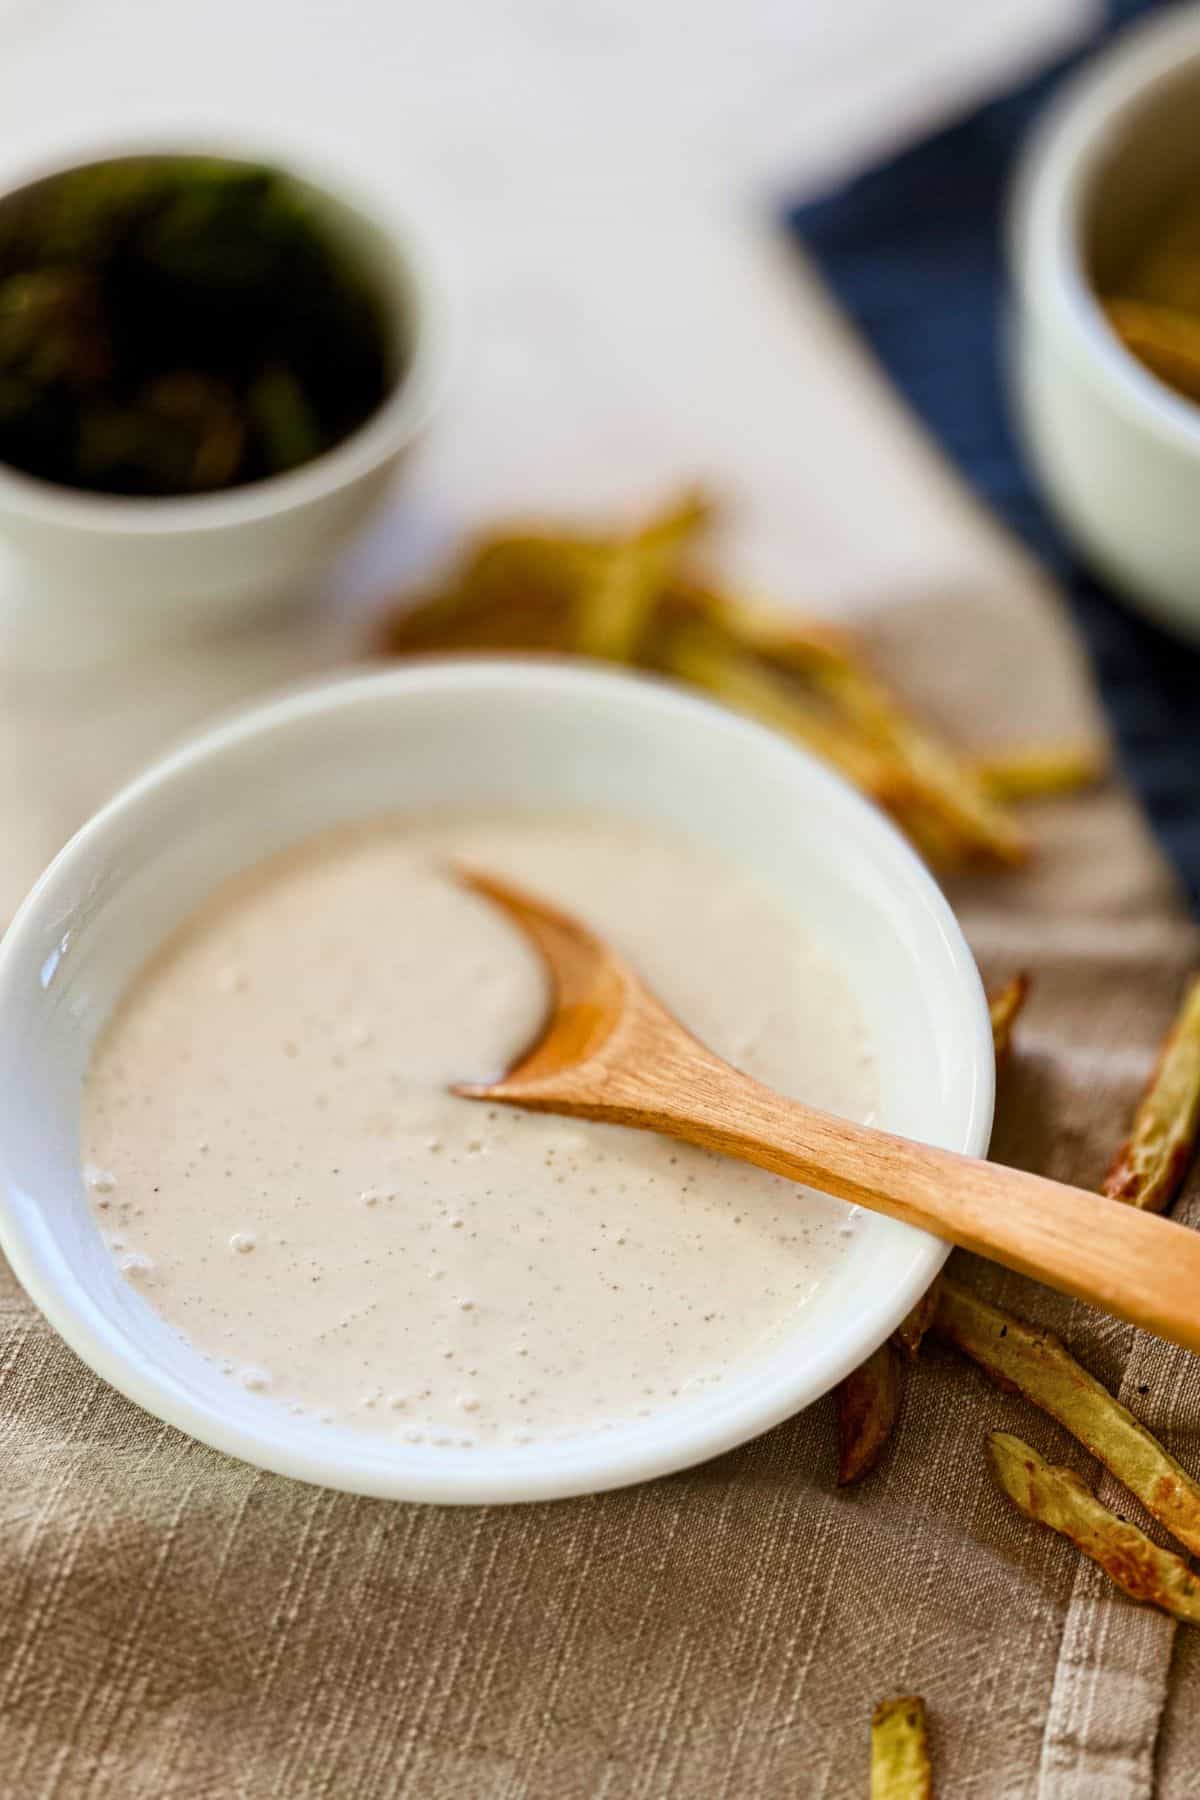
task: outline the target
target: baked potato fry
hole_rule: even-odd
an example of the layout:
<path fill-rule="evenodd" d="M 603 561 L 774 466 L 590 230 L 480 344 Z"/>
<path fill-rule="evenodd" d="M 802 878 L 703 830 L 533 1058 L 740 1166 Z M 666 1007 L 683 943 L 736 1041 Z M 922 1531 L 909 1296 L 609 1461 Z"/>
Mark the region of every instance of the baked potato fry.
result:
<path fill-rule="evenodd" d="M 1184 308 L 1123 297 L 1112 297 L 1104 301 L 1104 310 L 1111 326 L 1128 351 L 1164 383 L 1191 400 L 1200 400 L 1200 317 Z"/>
<path fill-rule="evenodd" d="M 700 493 L 688 493 L 631 536 L 611 542 L 591 563 L 580 582 L 573 601 L 572 648 L 580 654 L 621 662 L 635 660 L 658 599 L 683 549 L 709 519 L 712 508 Z"/>
<path fill-rule="evenodd" d="M 917 1696 L 900 1696 L 877 1705 L 872 1719 L 870 1800 L 932 1800 L 933 1791 L 927 1720 L 924 1700 Z"/>
<path fill-rule="evenodd" d="M 885 1342 L 858 1368 L 840 1382 L 835 1390 L 838 1437 L 838 1461 L 837 1484 L 844 1487 L 860 1480 L 875 1467 L 895 1424 L 902 1395 L 901 1365 L 897 1354 L 890 1342 Z"/>
<path fill-rule="evenodd" d="M 483 650 L 543 651 L 578 654 L 660 670 L 706 690 L 729 705 L 803 744 L 887 810 L 933 867 L 947 873 L 981 862 L 1017 867 L 1028 858 L 1028 837 L 967 758 L 904 707 L 867 667 L 853 637 L 844 630 L 750 601 L 695 576 L 680 564 L 713 509 L 703 494 L 688 491 L 632 532 L 587 534 L 534 525 L 503 529 L 476 540 L 443 584 L 415 607 L 399 607 L 381 625 L 375 649 L 390 655 Z M 1036 779 L 1047 781 L 1044 755 Z"/>
<path fill-rule="evenodd" d="M 851 662 L 858 654 L 852 635 L 841 628 L 759 601 L 712 589 L 703 590 L 707 602 L 706 611 L 713 620 L 723 626 L 735 643 L 796 676 L 808 677 L 831 662 Z"/>
<path fill-rule="evenodd" d="M 869 743 L 828 709 L 807 699 L 769 667 L 731 643 L 715 626 L 699 621 L 681 626 L 670 634 L 663 651 L 663 663 L 668 672 L 713 694 L 732 708 L 797 741 L 842 772 L 856 786 L 892 814 L 930 861 L 940 868 L 955 867 L 964 860 L 959 843 L 940 817 L 921 804 L 906 772 L 893 756 Z"/>
<path fill-rule="evenodd" d="M 1141 1423 L 1073 1358 L 1059 1338 L 987 1303 L 951 1279 L 942 1278 L 932 1332 L 974 1360 L 997 1386 L 1016 1392 L 1060 1422 L 1096 1458 L 1121 1480 L 1159 1522 L 1189 1551 L 1200 1554 L 1200 1487 Z"/>
<path fill-rule="evenodd" d="M 1121 283 L 1121 291 L 1130 298 L 1179 308 L 1194 313 L 1200 311 L 1200 234 L 1189 194 L 1177 199 L 1170 216 L 1157 218 L 1148 239 L 1133 256 Z"/>
<path fill-rule="evenodd" d="M 1020 827 L 1005 815 L 970 763 L 906 710 L 871 673 L 849 634 L 764 607 L 728 599 L 722 617 L 733 639 L 789 674 L 815 684 L 867 742 L 899 759 L 913 785 L 973 852 L 1006 863 L 1021 864 L 1028 855 L 1028 843 Z"/>
<path fill-rule="evenodd" d="M 995 801 L 1006 804 L 1052 797 L 1085 789 L 1099 782 L 1107 771 L 1107 760 L 1101 748 L 1097 745 L 1064 743 L 1036 745 L 974 757 L 972 763 L 973 772 L 987 794 Z"/>
<path fill-rule="evenodd" d="M 735 603 L 726 615 L 731 633 L 782 672 L 815 686 L 862 743 L 893 762 L 913 794 L 920 794 L 929 812 L 942 818 L 946 832 L 956 838 L 968 854 L 1018 866 L 1027 859 L 1028 843 L 1023 831 L 991 800 L 968 762 L 926 726 L 908 713 L 870 672 L 848 635 L 794 622 L 789 625 L 780 615 Z"/>
<path fill-rule="evenodd" d="M 484 536 L 471 547 L 450 574 L 446 584 L 413 607 L 391 613 L 384 619 L 377 646 L 382 654 L 397 655 L 484 649 L 544 649 L 566 651 L 569 643 L 571 599 L 597 555 L 591 544 L 528 532 Z"/>
<path fill-rule="evenodd" d="M 1145 1210 L 1162 1212 L 1173 1202 L 1195 1153 L 1200 1125 L 1200 976 L 1193 979 L 1161 1049 L 1158 1063 L 1137 1110 L 1130 1135 L 1117 1154 L 1103 1185 L 1105 1195 Z"/>
<path fill-rule="evenodd" d="M 633 654 L 645 609 L 652 607 L 675 556 L 709 515 L 708 501 L 691 492 L 625 537 L 588 536 L 528 525 L 486 533 L 475 541 L 451 572 L 445 586 L 414 607 L 391 614 L 385 619 L 378 647 L 385 654 L 488 649 L 590 650 L 576 639 L 593 631 L 598 638 L 593 654 Z M 611 651 L 599 641 L 602 626 L 612 644 Z"/>
<path fill-rule="evenodd" d="M 802 743 L 836 767 L 865 792 L 883 804 L 895 800 L 906 782 L 893 761 L 866 743 L 820 707 L 808 705 L 771 671 L 728 641 L 720 631 L 711 625 L 699 622 L 679 627 L 666 648 L 667 667 L 677 676 L 712 693 L 735 709 Z"/>
<path fill-rule="evenodd" d="M 1025 971 L 1014 976 L 999 989 L 988 996 L 989 1008 L 997 1069 L 1002 1068 L 1011 1052 L 1013 1027 L 1025 1003 L 1030 987 L 1030 977 Z"/>
<path fill-rule="evenodd" d="M 925 1336 L 932 1324 L 936 1314 L 941 1276 L 939 1276 L 893 1332 L 891 1341 L 900 1349 L 909 1360 L 915 1360 Z"/>
<path fill-rule="evenodd" d="M 858 729 L 866 741 L 897 760 L 915 790 L 924 795 L 976 857 L 1010 866 L 1021 866 L 1028 860 L 1030 845 L 1025 831 L 988 794 L 967 761 L 898 704 L 858 659 L 828 657 L 815 673 L 820 687 Z"/>
<path fill-rule="evenodd" d="M 1140 1529 L 1109 1512 L 1073 1470 L 1048 1464 L 1035 1450 L 1010 1433 L 993 1432 L 986 1441 L 987 1455 L 1001 1488 L 1027 1518 L 1062 1533 L 1099 1566 L 1118 1587 L 1135 1600 L 1155 1606 L 1185 1623 L 1200 1623 L 1200 1580 L 1180 1556 L 1155 1544 Z"/>

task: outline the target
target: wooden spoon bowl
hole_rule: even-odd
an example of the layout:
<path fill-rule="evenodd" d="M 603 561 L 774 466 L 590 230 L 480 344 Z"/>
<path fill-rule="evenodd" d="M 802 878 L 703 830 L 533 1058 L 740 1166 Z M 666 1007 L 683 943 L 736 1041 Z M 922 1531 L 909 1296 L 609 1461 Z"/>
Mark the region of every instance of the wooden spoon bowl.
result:
<path fill-rule="evenodd" d="M 549 975 L 552 1001 L 542 1034 L 503 1078 L 488 1084 L 460 1084 L 453 1090 L 464 1097 L 653 1130 L 749 1163 L 910 1224 L 1085 1301 L 1175 1343 L 1200 1352 L 1200 1234 L 1085 1190 L 852 1123 L 781 1096 L 733 1068 L 695 1039 L 666 1009 L 629 965 L 581 923 L 530 894 L 482 872 L 459 870 L 463 882 L 502 908 L 540 952 Z"/>

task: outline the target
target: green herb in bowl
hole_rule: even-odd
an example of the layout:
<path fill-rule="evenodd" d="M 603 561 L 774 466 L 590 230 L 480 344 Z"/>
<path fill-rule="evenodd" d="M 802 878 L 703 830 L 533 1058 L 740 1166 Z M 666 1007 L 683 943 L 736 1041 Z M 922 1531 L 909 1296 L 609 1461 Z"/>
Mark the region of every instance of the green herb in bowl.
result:
<path fill-rule="evenodd" d="M 299 468 L 346 439 L 375 412 L 404 372 L 407 353 L 385 321 L 381 300 L 353 251 L 316 215 L 303 187 L 272 168 L 208 157 L 175 155 L 122 158 L 65 171 L 19 190 L 0 201 L 0 462 L 45 481 L 92 492 L 138 496 L 180 496 L 240 486 Z"/>

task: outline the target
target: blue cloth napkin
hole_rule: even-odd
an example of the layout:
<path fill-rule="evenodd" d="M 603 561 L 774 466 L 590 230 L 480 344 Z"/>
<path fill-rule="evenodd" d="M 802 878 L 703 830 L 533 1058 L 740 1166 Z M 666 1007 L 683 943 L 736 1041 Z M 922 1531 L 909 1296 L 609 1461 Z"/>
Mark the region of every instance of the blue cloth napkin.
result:
<path fill-rule="evenodd" d="M 1109 5 L 1103 33 L 1076 54 L 833 193 L 791 210 L 787 219 L 882 365 L 973 488 L 1059 578 L 1086 642 L 1125 772 L 1139 793 L 1159 839 L 1200 909 L 1200 656 L 1124 609 L 1082 564 L 1051 520 L 1017 445 L 1001 365 L 1001 321 L 1008 283 L 1001 235 L 1010 175 L 1030 124 L 1066 74 L 1121 26 L 1152 9 L 1144 0 Z"/>

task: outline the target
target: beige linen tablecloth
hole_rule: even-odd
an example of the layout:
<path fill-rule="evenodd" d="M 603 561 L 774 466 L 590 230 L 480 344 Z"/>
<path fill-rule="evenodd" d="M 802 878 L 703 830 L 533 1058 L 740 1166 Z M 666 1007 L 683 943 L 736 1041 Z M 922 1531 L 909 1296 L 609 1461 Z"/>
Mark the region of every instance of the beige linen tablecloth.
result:
<path fill-rule="evenodd" d="M 933 1346 L 912 1376 L 894 1449 L 860 1489 L 835 1491 L 832 1404 L 827 1400 L 748 1447 L 686 1474 L 620 1493 L 535 1508 L 442 1510 L 346 1498 L 259 1473 L 188 1441 L 107 1389 L 64 1348 L 7 1274 L 0 1275 L 0 1794 L 7 1800 L 375 1799 L 404 1794 L 427 1800 L 739 1800 L 790 1795 L 845 1800 L 865 1794 L 869 1711 L 883 1695 L 919 1690 L 930 1702 L 943 1800 L 1125 1800 L 1198 1791 L 1200 1640 L 1119 1596 L 1062 1540 L 1021 1520 L 990 1486 L 980 1445 L 988 1427 L 1010 1428 L 1095 1480 L 1100 1474 L 1056 1427 Z M 1128 795 L 1116 787 L 1039 810 L 1040 860 L 1031 874 L 964 884 L 952 894 L 988 977 L 1030 967 L 1037 985 L 1000 1096 L 994 1155 L 1088 1185 L 1099 1180 L 1196 952 L 1195 937 Z M 1078 729 L 1093 714 L 1073 645 L 1036 575 L 975 516 L 850 359 L 820 461 L 832 483 L 852 468 L 863 558 L 841 586 L 863 606 L 896 574 L 874 624 L 882 661 L 978 740 Z M 0 908 L 10 902 L 80 815 L 137 760 L 192 719 L 321 660 L 326 641 L 296 630 L 92 678 L 0 674 Z M 1200 1364 L 1024 1283 L 960 1257 L 962 1276 L 1061 1332 L 1191 1468 L 1200 1468 Z M 816 398 L 837 329 L 813 314 L 808 373 Z M 752 510 L 737 561 L 762 551 L 762 520 Z M 1179 1215 L 1200 1217 L 1195 1184 Z"/>

